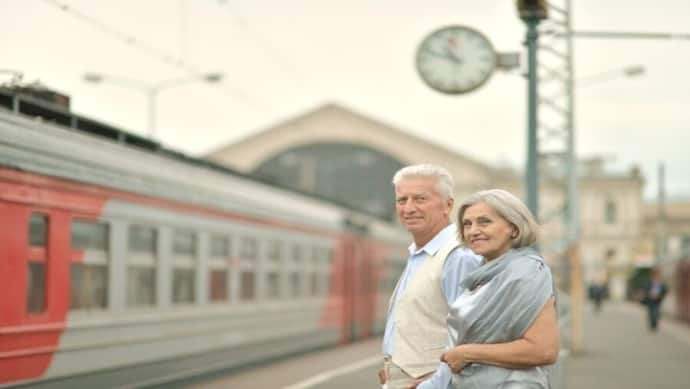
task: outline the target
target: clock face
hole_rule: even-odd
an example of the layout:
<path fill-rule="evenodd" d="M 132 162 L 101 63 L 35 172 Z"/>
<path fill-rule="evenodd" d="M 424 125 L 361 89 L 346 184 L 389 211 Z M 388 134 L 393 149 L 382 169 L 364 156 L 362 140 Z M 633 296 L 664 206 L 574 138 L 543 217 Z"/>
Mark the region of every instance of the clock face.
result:
<path fill-rule="evenodd" d="M 490 41 L 479 31 L 463 26 L 448 26 L 433 32 L 424 39 L 419 46 L 416 58 L 417 70 L 424 82 L 432 88 L 444 93 L 453 94 L 465 93 L 473 90 L 484 84 L 491 76 L 496 65 L 496 54 Z"/>

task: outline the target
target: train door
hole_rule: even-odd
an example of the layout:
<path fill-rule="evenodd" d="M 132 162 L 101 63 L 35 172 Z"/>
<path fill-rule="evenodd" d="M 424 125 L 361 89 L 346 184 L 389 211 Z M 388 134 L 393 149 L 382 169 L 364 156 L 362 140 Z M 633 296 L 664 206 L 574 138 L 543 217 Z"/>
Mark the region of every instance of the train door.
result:
<path fill-rule="evenodd" d="M 69 215 L 64 211 L 29 206 L 0 197 L 0 281 L 4 295 L 0 302 L 0 384 L 17 380 L 41 377 L 50 363 L 53 352 L 57 349 L 58 339 L 64 329 L 66 313 L 68 308 L 69 250 Z"/>
<path fill-rule="evenodd" d="M 374 251 L 371 244 L 365 236 L 358 234 L 348 234 L 342 243 L 341 271 L 342 287 L 342 327 L 341 342 L 348 342 L 370 336 L 374 329 L 375 314 L 377 293 L 377 277 L 379 273 L 375 271 L 374 260 Z"/>

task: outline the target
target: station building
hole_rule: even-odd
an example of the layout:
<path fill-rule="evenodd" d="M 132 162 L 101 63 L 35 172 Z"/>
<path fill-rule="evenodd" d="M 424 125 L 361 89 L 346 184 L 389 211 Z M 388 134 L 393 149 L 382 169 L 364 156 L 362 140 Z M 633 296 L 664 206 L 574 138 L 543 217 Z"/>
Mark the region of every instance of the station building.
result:
<path fill-rule="evenodd" d="M 209 160 L 290 187 L 324 196 L 387 219 L 395 219 L 395 208 L 391 179 L 395 171 L 406 164 L 432 163 L 446 167 L 454 177 L 456 203 L 477 190 L 492 188 L 504 188 L 523 198 L 523 179 L 520 172 L 474 159 L 435 143 L 416 137 L 403 130 L 336 104 L 327 104 L 237 141 L 217 148 L 206 156 Z M 644 182 L 636 166 L 625 172 L 608 172 L 604 160 L 596 158 L 580 162 L 578 184 L 581 248 L 585 283 L 600 278 L 607 279 L 612 297 L 620 299 L 625 296 L 626 279 L 638 255 L 644 212 L 642 196 Z M 540 161 L 540 220 L 543 230 L 541 249 L 551 264 L 558 282 L 567 279 L 563 218 L 565 206 L 565 177 L 558 169 L 550 166 L 547 161 Z"/>

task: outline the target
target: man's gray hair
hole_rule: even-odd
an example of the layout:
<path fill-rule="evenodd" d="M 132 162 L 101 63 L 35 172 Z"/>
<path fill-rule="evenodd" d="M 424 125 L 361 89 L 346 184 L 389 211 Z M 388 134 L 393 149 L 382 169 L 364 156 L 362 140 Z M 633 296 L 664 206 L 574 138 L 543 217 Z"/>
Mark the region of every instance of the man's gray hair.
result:
<path fill-rule="evenodd" d="M 437 190 L 444 199 L 453 199 L 453 194 L 454 182 L 452 177 L 446 169 L 432 164 L 419 164 L 404 167 L 397 171 L 394 176 L 392 181 L 393 185 L 397 187 L 398 183 L 404 179 L 413 178 L 432 178 L 436 179 L 437 185 Z"/>
<path fill-rule="evenodd" d="M 460 238 L 463 242 L 467 243 L 465 239 L 462 221 L 467 208 L 478 203 L 482 202 L 488 205 L 517 229 L 517 234 L 512 240 L 512 248 L 518 248 L 532 245 L 537 241 L 539 230 L 538 224 L 532 213 L 518 197 L 507 191 L 500 189 L 492 189 L 476 192 L 470 196 L 461 203 L 458 214 L 458 226 Z"/>

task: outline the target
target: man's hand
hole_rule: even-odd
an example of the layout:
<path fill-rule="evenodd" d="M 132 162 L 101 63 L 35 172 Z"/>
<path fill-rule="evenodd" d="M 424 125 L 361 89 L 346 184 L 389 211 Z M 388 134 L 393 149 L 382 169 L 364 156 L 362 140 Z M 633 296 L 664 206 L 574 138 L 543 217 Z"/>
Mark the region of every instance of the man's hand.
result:
<path fill-rule="evenodd" d="M 416 379 L 415 380 L 412 384 L 406 387 L 405 389 L 416 389 L 419 384 L 428 379 L 434 374 L 432 373 L 428 373 L 430 374 L 426 374 L 426 375 Z"/>
<path fill-rule="evenodd" d="M 453 373 L 459 373 L 463 369 L 467 362 L 463 353 L 462 345 L 454 348 L 448 351 L 441 355 L 441 361 L 446 363 Z"/>
<path fill-rule="evenodd" d="M 382 385 L 386 383 L 386 372 L 384 368 L 380 368 L 382 369 L 379 369 L 378 374 L 380 384 Z"/>

